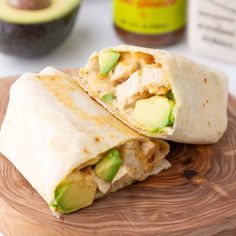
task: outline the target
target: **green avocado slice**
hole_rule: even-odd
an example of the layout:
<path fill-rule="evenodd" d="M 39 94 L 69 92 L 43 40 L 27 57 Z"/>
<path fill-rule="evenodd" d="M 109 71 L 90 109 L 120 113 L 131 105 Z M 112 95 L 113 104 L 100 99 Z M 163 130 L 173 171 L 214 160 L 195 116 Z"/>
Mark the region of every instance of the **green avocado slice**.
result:
<path fill-rule="evenodd" d="M 170 125 L 173 125 L 174 119 L 172 112 L 172 110 L 175 104 L 174 101 L 170 100 L 167 98 L 163 96 L 153 96 L 153 97 L 146 99 L 138 100 L 136 103 L 133 115 L 134 120 L 144 129 L 149 132 L 156 133 L 154 132 L 159 132 L 161 129 Z"/>
<path fill-rule="evenodd" d="M 100 72 L 102 75 L 106 75 L 117 63 L 120 57 L 120 53 L 119 53 L 115 51 L 106 51 L 99 54 L 99 68 Z"/>
<path fill-rule="evenodd" d="M 13 7 L 9 4 L 8 5 L 8 0 L 0 0 L 0 20 L 10 23 L 19 24 L 23 24 L 28 25 L 49 22 L 59 19 L 65 16 L 77 8 L 80 4 L 80 0 L 51 0 L 51 2 L 50 6 L 43 9 L 37 10 L 25 10 Z"/>
<path fill-rule="evenodd" d="M 173 126 L 175 121 L 175 117 L 173 111 L 174 110 L 172 110 L 169 117 L 169 121 L 168 126 Z"/>
<path fill-rule="evenodd" d="M 174 102 L 175 98 L 173 92 L 170 90 L 166 95 L 166 96 L 169 100 L 173 100 Z"/>
<path fill-rule="evenodd" d="M 83 208 L 92 204 L 95 197 L 95 195 L 97 187 L 95 183 L 93 181 L 90 173 L 88 172 L 87 172 L 78 171 L 74 172 L 63 181 L 57 188 L 55 192 L 55 198 L 54 202 L 50 204 L 53 208 L 54 207 L 57 212 L 62 213 L 70 213 L 75 211 L 81 208 Z"/>
<path fill-rule="evenodd" d="M 110 93 L 106 93 L 108 94 L 103 95 L 101 98 L 102 101 L 108 104 L 112 104 L 113 100 L 116 98 L 114 94 Z"/>
<path fill-rule="evenodd" d="M 95 169 L 95 174 L 99 177 L 108 182 L 112 182 L 113 179 L 119 170 L 120 167 L 122 163 L 122 161 L 120 157 L 119 151 L 115 149 L 112 149 L 105 157 L 96 164 Z"/>

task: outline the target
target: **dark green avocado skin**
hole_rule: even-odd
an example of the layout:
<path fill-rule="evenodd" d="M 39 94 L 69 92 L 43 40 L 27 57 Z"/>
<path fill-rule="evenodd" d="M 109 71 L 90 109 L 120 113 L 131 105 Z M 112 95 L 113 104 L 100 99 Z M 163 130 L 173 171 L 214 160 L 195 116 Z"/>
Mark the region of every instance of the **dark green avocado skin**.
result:
<path fill-rule="evenodd" d="M 39 57 L 49 53 L 62 44 L 64 40 L 68 37 L 74 25 L 79 8 L 78 7 L 68 14 L 56 20 L 40 24 L 25 25 L 21 24 L 14 24 L 3 21 L 0 20 L 0 51 L 6 54 L 12 55 L 20 57 Z"/>

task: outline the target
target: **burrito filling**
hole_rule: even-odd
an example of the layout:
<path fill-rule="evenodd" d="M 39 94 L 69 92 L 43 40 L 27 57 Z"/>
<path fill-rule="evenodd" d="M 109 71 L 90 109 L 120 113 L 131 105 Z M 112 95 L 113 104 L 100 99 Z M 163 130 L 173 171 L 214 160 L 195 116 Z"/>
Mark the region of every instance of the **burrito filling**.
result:
<path fill-rule="evenodd" d="M 113 111 L 118 111 L 122 116 L 127 117 L 129 123 L 136 127 L 151 133 L 163 132 L 166 127 L 173 127 L 174 123 L 174 113 L 175 101 L 167 75 L 165 75 L 161 64 L 155 61 L 154 57 L 146 53 L 138 52 L 120 52 L 109 50 L 94 54 L 85 67 L 80 70 L 80 75 L 82 78 L 82 82 L 91 96 L 95 97 L 101 100 L 106 106 L 111 107 Z"/>
<path fill-rule="evenodd" d="M 168 150 L 166 142 L 160 141 L 156 142 L 147 140 L 140 141 L 134 140 L 122 145 L 111 150 L 93 159 L 76 169 L 63 180 L 58 186 L 55 191 L 54 201 L 50 205 L 54 208 L 56 212 L 63 213 L 70 213 L 84 207 L 91 205 L 95 199 L 99 198 L 106 194 L 113 192 L 136 181 L 142 181 L 150 175 L 159 173 L 162 169 L 166 169 L 170 166 L 169 162 L 164 159 L 164 157 L 167 153 L 162 150 Z"/>

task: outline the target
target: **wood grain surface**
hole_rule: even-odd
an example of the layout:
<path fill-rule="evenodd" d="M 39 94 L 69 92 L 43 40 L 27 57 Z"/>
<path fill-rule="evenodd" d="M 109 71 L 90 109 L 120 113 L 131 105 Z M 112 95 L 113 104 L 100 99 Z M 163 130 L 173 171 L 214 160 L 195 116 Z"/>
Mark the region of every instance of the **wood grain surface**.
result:
<path fill-rule="evenodd" d="M 60 219 L 55 218 L 51 213 L 47 205 L 40 196 L 6 158 L 0 154 L 0 229 L 5 235 L 22 236 L 47 236 L 62 235 L 66 236 L 103 235 L 147 235 L 170 236 L 236 236 L 236 100 L 230 95 L 228 108 L 229 122 L 227 132 L 218 144 L 210 145 L 191 145 L 171 143 L 171 152 L 168 157 L 172 165 L 170 169 L 150 178 L 143 182 L 134 184 L 95 202 L 92 206 L 73 214 L 67 215 Z M 15 78 L 0 79 L 0 125 L 3 119 L 7 105 L 9 88 Z"/>

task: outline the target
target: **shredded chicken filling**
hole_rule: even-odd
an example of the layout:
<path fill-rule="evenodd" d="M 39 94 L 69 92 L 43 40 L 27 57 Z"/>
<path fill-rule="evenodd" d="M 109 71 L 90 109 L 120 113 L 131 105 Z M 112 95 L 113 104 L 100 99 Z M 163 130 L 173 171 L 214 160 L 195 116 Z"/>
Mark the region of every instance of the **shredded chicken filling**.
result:
<path fill-rule="evenodd" d="M 121 52 L 120 58 L 116 66 L 112 69 L 109 72 L 105 77 L 100 74 L 98 62 L 98 55 L 92 58 L 86 66 L 80 71 L 80 75 L 85 79 L 88 87 L 88 91 L 93 95 L 100 97 L 108 93 L 112 93 L 117 98 L 112 105 L 122 110 L 130 106 L 134 106 L 136 101 L 141 98 L 148 98 L 155 95 L 163 95 L 167 94 L 170 89 L 170 85 L 168 79 L 164 75 L 162 68 L 160 64 L 154 61 L 154 59 L 151 55 L 143 53 L 137 52 L 132 53 L 128 52 Z"/>
<path fill-rule="evenodd" d="M 153 172 L 162 162 L 166 153 L 162 153 L 161 150 L 166 148 L 164 143 L 160 143 L 149 141 L 131 141 L 117 148 L 120 154 L 121 160 L 122 158 L 122 163 L 117 173 L 112 181 L 108 182 L 101 178 L 96 175 L 95 168 L 92 168 L 93 181 L 97 184 L 99 193 L 97 195 L 102 195 L 109 192 L 113 192 L 124 186 L 128 185 L 135 181 L 139 181 L 143 180 Z"/>
<path fill-rule="evenodd" d="M 120 58 L 114 66 L 107 74 L 101 75 L 99 68 L 99 54 L 94 55 L 85 67 L 80 70 L 80 74 L 83 82 L 91 96 L 100 98 L 105 103 L 113 109 L 119 111 L 120 114 L 127 117 L 128 121 L 133 122 L 133 115 L 136 103 L 140 100 L 158 96 L 168 97 L 168 95 L 171 91 L 171 87 L 168 78 L 165 74 L 160 63 L 156 62 L 153 56 L 145 53 L 137 52 L 120 52 Z"/>

